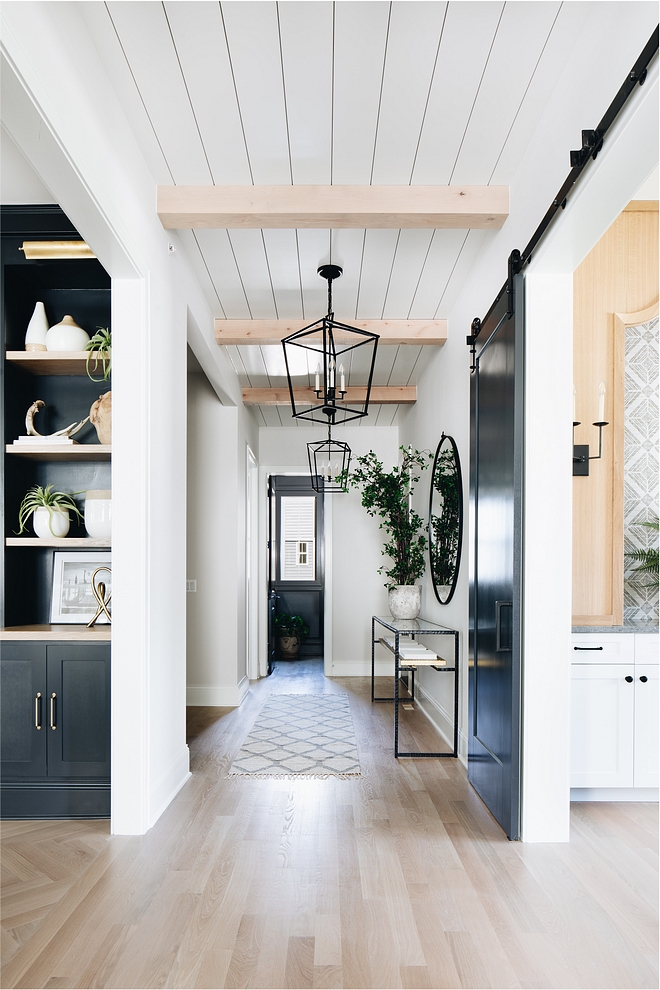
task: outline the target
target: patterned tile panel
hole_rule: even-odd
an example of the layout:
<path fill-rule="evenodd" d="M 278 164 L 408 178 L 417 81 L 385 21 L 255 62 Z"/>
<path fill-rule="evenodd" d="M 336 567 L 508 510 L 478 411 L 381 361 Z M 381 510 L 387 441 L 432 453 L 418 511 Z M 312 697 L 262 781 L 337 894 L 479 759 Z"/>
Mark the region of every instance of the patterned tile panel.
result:
<path fill-rule="evenodd" d="M 626 330 L 625 334 L 624 491 L 624 548 L 625 552 L 657 545 L 658 533 L 639 523 L 657 519 L 659 492 L 659 359 L 660 355 L 658 317 L 646 323 Z M 624 582 L 624 622 L 630 621 L 658 623 L 658 588 L 652 586 L 651 578 L 633 573 L 636 563 L 626 560 Z"/>

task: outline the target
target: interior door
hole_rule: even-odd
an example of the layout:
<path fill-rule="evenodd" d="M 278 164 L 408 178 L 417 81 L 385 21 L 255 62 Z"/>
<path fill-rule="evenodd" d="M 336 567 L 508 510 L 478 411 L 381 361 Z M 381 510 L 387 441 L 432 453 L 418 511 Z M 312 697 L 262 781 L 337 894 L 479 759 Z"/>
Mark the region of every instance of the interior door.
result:
<path fill-rule="evenodd" d="M 269 611 L 270 622 L 269 662 L 277 658 L 277 647 L 272 620 L 276 614 L 286 613 L 302 615 L 310 631 L 301 648 L 300 657 L 323 657 L 324 599 L 324 555 L 323 496 L 312 489 L 310 476 L 271 476 L 269 480 L 270 519 Z"/>
<path fill-rule="evenodd" d="M 468 778 L 510 839 L 519 838 L 520 793 L 521 553 L 524 307 L 522 275 L 513 279 L 513 316 L 507 313 L 510 297 L 505 291 L 482 326 L 481 339 L 486 340 L 476 358 L 476 368 L 471 378 L 471 542 Z"/>

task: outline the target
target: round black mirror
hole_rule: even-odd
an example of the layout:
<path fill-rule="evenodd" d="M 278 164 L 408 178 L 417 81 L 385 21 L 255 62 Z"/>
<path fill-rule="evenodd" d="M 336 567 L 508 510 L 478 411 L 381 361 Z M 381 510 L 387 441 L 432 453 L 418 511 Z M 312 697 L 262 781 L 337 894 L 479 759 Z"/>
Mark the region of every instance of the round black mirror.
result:
<path fill-rule="evenodd" d="M 432 470 L 428 524 L 430 568 L 435 595 L 440 604 L 447 604 L 451 599 L 456 588 L 461 551 L 463 519 L 463 503 L 462 480 L 458 450 L 453 438 L 443 434 L 437 448 Z"/>

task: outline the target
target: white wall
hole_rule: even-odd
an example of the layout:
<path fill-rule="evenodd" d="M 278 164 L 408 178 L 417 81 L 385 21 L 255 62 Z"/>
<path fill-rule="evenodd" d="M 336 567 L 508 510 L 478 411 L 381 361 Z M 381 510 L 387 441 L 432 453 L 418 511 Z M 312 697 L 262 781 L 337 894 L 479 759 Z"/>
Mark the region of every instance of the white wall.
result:
<path fill-rule="evenodd" d="M 50 204 L 55 202 L 52 195 L 34 171 L 4 128 L 0 132 L 0 202 L 4 205 Z"/>
<path fill-rule="evenodd" d="M 205 376 L 201 373 L 188 373 L 187 577 L 196 580 L 197 592 L 187 594 L 187 704 L 192 705 L 238 706 L 247 692 L 245 622 L 245 473 L 246 443 L 256 449 L 258 438 L 254 418 L 242 407 L 223 406 Z"/>
<path fill-rule="evenodd" d="M 370 672 L 371 649 L 371 615 L 388 614 L 386 589 L 377 570 L 386 560 L 381 554 L 383 540 L 377 519 L 369 517 L 360 504 L 360 495 L 355 489 L 347 492 L 326 496 L 326 533 L 328 537 L 327 515 L 331 514 L 331 539 L 325 543 L 332 565 L 326 569 L 326 610 L 332 609 L 331 629 L 326 629 L 326 653 L 332 652 L 331 670 L 326 656 L 326 672 L 334 676 L 366 675 Z M 310 422 L 309 430 L 297 428 L 260 428 L 259 433 L 259 461 L 261 469 L 262 527 L 260 543 L 263 549 L 261 586 L 264 590 L 266 584 L 265 567 L 265 475 L 279 473 L 309 473 L 306 443 L 318 439 L 322 432 Z M 373 450 L 389 471 L 398 461 L 398 427 L 359 427 L 336 428 L 334 436 L 350 445 L 354 458 Z M 265 650 L 265 612 L 261 622 L 261 652 Z M 328 596 L 328 568 L 333 593 Z M 261 593 L 265 603 L 265 590 Z"/>
<path fill-rule="evenodd" d="M 216 391 L 235 401 L 239 393 L 235 378 L 213 340 L 213 315 L 180 250 L 172 253 L 167 244 L 177 247 L 177 237 L 164 231 L 155 214 L 156 189 L 86 29 L 78 4 L 26 2 L 2 6 L 2 123 L 22 155 L 95 252 L 113 280 L 113 497 L 115 520 L 113 536 L 112 759 L 112 828 L 116 833 L 142 833 L 152 825 L 188 777 L 188 752 L 185 742 L 185 615 L 186 335 Z"/>

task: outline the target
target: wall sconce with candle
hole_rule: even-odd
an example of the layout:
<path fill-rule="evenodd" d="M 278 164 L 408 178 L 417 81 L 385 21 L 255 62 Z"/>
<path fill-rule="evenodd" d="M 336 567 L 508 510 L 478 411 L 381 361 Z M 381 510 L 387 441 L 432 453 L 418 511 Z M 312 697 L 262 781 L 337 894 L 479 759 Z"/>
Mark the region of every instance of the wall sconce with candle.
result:
<path fill-rule="evenodd" d="M 599 436 L 598 455 L 590 455 L 590 448 L 588 444 L 573 445 L 573 476 L 589 476 L 589 461 L 595 459 L 600 459 L 602 456 L 602 433 L 603 427 L 609 425 L 604 419 L 606 386 L 603 380 L 599 386 L 599 399 L 598 420 L 592 424 L 599 429 Z M 575 404 L 576 391 L 574 387 L 574 409 L 573 432 L 575 427 L 581 425 L 579 421 L 576 421 Z"/>

